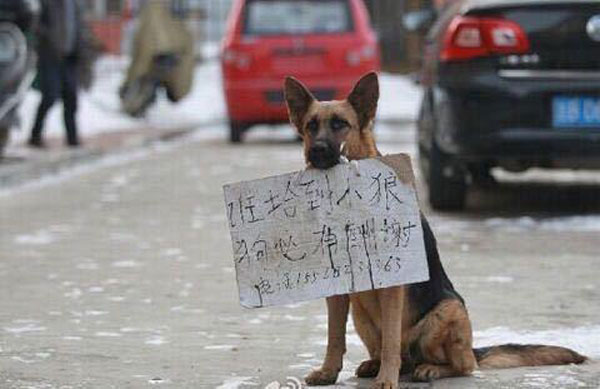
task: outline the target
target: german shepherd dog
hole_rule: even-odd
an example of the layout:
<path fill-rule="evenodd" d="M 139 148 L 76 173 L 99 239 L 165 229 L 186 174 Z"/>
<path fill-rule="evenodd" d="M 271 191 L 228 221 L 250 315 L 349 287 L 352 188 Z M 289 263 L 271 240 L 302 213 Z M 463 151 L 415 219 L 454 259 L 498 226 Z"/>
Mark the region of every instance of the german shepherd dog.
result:
<path fill-rule="evenodd" d="M 422 215 L 422 221 L 430 280 L 422 283 L 330 297 L 326 299 L 328 315 L 328 342 L 323 365 L 304 379 L 308 385 L 329 385 L 335 383 L 343 363 L 343 356 L 346 350 L 346 324 L 350 306 L 356 331 L 367 348 L 370 358 L 360 364 L 356 371 L 357 377 L 375 377 L 373 388 L 397 389 L 400 374 L 411 373 L 414 381 L 431 381 L 439 378 L 470 375 L 475 368 L 503 368 L 523 366 L 555 365 L 585 362 L 587 358 L 567 348 L 551 346 L 510 344 L 473 350 L 471 324 L 464 301 L 454 288 L 441 263 L 434 235 L 426 219 Z M 339 163 L 341 155 L 351 161 L 379 156 L 373 133 L 373 122 L 376 112 L 379 95 L 378 79 L 376 73 L 369 73 L 359 80 L 346 100 L 322 102 L 316 100 L 302 83 L 291 77 L 286 78 L 284 90 L 290 121 L 303 139 L 305 157 L 308 168 L 327 169 Z"/>

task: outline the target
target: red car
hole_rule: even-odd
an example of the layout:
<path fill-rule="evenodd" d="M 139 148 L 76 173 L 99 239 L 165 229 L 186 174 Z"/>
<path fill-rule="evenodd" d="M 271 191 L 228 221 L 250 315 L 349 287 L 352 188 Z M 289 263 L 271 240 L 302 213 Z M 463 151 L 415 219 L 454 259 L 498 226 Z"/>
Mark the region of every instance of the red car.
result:
<path fill-rule="evenodd" d="M 233 143 L 241 142 L 243 134 L 252 124 L 288 122 L 282 88 L 285 76 L 294 76 L 306 84 L 319 100 L 343 99 L 360 76 L 372 70 L 380 70 L 380 55 L 376 37 L 371 27 L 367 11 L 361 0 L 235 0 L 229 18 L 222 49 L 223 83 L 230 121 L 230 138 Z"/>

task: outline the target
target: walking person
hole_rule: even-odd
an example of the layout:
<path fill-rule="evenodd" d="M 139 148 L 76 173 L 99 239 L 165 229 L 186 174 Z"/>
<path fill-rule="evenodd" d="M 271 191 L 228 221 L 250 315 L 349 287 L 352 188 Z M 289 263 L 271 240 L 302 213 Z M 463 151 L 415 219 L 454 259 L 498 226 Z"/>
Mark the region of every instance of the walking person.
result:
<path fill-rule="evenodd" d="M 64 106 L 64 123 L 66 131 L 66 144 L 71 147 L 76 147 L 80 145 L 77 129 L 76 117 L 77 105 L 78 75 L 77 71 L 81 45 L 83 24 L 81 12 L 77 0 L 42 0 L 42 9 L 38 33 L 38 68 L 39 84 L 42 96 L 29 142 L 32 147 L 43 148 L 45 144 L 43 138 L 43 127 L 47 113 L 57 100 L 61 99 Z"/>

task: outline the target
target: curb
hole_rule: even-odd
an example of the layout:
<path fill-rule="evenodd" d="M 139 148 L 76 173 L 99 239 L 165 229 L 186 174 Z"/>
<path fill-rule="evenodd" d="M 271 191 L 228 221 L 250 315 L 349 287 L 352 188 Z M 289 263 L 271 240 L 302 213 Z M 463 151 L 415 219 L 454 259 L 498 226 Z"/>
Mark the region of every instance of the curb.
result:
<path fill-rule="evenodd" d="M 189 134 L 195 130 L 210 124 L 198 126 L 158 131 L 154 134 L 148 135 L 143 134 L 144 131 L 134 131 L 124 135 L 118 144 L 111 147 L 101 147 L 90 141 L 91 146 L 75 150 L 60 149 L 59 151 L 52 150 L 35 152 L 35 155 L 30 155 L 23 157 L 15 157 L 7 156 L 0 164 L 0 189 L 4 190 L 13 188 L 47 176 L 57 175 L 62 172 L 82 164 L 96 161 L 105 156 L 143 149 L 158 143 L 170 142 Z M 97 141 L 105 134 L 100 134 L 92 140 Z"/>

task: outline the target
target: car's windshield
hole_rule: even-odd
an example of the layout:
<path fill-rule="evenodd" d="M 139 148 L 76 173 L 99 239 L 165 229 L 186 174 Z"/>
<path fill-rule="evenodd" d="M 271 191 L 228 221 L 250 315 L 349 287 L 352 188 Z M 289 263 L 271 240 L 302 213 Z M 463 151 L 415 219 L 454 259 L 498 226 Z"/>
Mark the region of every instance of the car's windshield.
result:
<path fill-rule="evenodd" d="M 244 31 L 245 35 L 288 35 L 322 33 L 344 33 L 352 30 L 352 23 L 350 15 L 348 0 L 323 0 L 319 1 L 311 0 L 294 1 L 288 0 L 250 0 L 247 5 Z"/>

